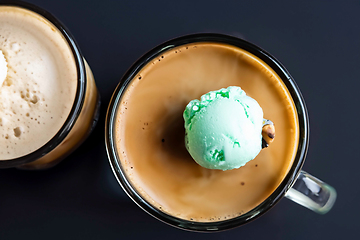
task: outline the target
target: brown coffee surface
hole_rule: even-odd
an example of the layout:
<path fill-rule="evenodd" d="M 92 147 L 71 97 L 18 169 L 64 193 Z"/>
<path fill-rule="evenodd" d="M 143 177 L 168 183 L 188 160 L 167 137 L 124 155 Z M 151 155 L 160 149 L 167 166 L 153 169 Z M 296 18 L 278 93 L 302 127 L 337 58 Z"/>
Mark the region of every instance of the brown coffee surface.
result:
<path fill-rule="evenodd" d="M 115 130 L 115 140 L 121 164 L 132 186 L 150 203 L 159 209 L 171 215 L 184 219 L 203 222 L 224 220 L 244 214 L 259 205 L 279 186 L 291 167 L 295 156 L 299 137 L 298 121 L 295 106 L 286 87 L 277 74 L 260 59 L 246 51 L 229 45 L 216 43 L 197 43 L 174 48 L 155 58 L 143 68 L 126 89 L 117 111 Z M 187 151 L 184 142 L 184 121 L 182 115 L 186 105 L 191 99 L 199 99 L 202 94 L 230 86 L 240 86 L 251 97 L 258 101 L 264 112 L 264 117 L 273 121 L 276 127 L 276 139 L 267 149 L 262 150 L 258 156 L 241 168 L 227 171 L 206 169 L 196 164 Z"/>

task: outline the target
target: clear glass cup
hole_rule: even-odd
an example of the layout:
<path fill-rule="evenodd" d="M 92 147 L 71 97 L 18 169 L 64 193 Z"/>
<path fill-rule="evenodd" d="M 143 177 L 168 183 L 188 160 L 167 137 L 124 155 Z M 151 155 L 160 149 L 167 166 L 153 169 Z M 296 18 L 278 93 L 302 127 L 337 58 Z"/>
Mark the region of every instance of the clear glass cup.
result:
<path fill-rule="evenodd" d="M 151 50 L 134 63 L 130 69 L 126 72 L 116 89 L 113 95 L 109 105 L 106 119 L 105 136 L 106 145 L 108 156 L 113 172 L 121 186 L 130 198 L 142 209 L 154 217 L 172 226 L 187 230 L 211 232 L 229 229 L 242 225 L 259 217 L 266 212 L 278 202 L 284 196 L 318 213 L 325 213 L 329 211 L 335 202 L 336 196 L 336 191 L 330 186 L 307 173 L 302 170 L 307 152 L 309 141 L 309 123 L 308 114 L 304 100 L 296 83 L 282 64 L 271 55 L 262 49 L 246 41 L 230 36 L 218 34 L 195 34 L 174 39 L 160 45 Z M 197 42 L 213 42 L 229 44 L 245 50 L 253 54 L 258 57 L 266 63 L 279 75 L 289 91 L 295 104 L 298 116 L 299 124 L 299 139 L 297 152 L 292 166 L 282 182 L 272 194 L 258 206 L 246 213 L 240 216 L 231 219 L 214 222 L 197 222 L 181 219 L 163 212 L 144 199 L 127 178 L 116 150 L 114 139 L 114 130 L 117 107 L 121 101 L 122 96 L 126 88 L 134 77 L 138 74 L 139 70 L 152 60 L 172 48 L 187 44 Z"/>
<path fill-rule="evenodd" d="M 22 8 L 33 12 L 39 15 L 43 20 L 48 22 L 56 28 L 66 41 L 74 56 L 78 77 L 76 95 L 71 111 L 62 127 L 58 131 L 55 136 L 38 149 L 24 156 L 13 159 L 4 160 L 0 160 L 0 168 L 7 168 L 16 167 L 22 169 L 33 170 L 50 168 L 57 164 L 77 148 L 89 135 L 96 124 L 99 116 L 100 98 L 94 79 L 93 75 L 89 66 L 83 57 L 78 46 L 70 32 L 66 28 L 60 21 L 48 12 L 34 5 L 28 3 L 16 1 L 1 1 L 0 6 L 8 6 Z"/>

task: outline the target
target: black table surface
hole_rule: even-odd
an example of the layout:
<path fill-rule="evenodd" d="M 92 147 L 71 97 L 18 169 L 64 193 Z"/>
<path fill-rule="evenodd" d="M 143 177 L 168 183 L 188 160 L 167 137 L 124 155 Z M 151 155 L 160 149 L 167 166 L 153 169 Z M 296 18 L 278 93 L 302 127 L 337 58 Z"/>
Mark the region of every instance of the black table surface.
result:
<path fill-rule="evenodd" d="M 86 59 L 92 68 L 102 100 L 100 119 L 96 128 L 86 142 L 69 157 L 53 169 L 45 171 L 24 171 L 13 169 L 0 169 L 0 239 L 119 239 L 162 238 L 181 239 L 187 238 L 208 239 L 339 239 L 355 238 L 360 225 L 358 218 L 360 211 L 360 189 L 357 184 L 360 165 L 358 148 L 359 94 L 360 32 L 358 26 L 360 22 L 360 3 L 356 1 L 264 1 L 128 1 L 103 0 L 99 1 L 77 0 L 28 0 L 52 13 L 66 25 L 75 37 Z M 258 219 L 241 227 L 224 232 L 207 234 L 188 232 L 171 227 L 153 218 L 136 206 L 120 188 L 109 166 L 104 143 L 104 123 L 108 102 L 121 77 L 134 61 L 151 48 L 165 41 L 182 35 L 200 32 L 214 32 L 238 36 L 258 45 L 272 54 L 285 65 L 298 84 L 306 101 L 310 118 L 310 145 L 304 169 L 319 178 L 335 187 L 338 193 L 338 199 L 333 209 L 325 215 L 318 215 L 284 198 L 275 207 Z"/>

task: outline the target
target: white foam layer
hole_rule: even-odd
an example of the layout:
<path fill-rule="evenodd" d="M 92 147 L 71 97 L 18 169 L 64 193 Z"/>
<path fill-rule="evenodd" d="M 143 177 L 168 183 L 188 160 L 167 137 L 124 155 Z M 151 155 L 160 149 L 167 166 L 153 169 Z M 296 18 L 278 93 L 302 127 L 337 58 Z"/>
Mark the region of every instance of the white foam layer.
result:
<path fill-rule="evenodd" d="M 0 7 L 0 49 L 5 56 L 8 66 L 7 76 L 0 90 L 0 160 L 11 159 L 25 155 L 41 147 L 55 135 L 64 123 L 72 107 L 75 97 L 77 81 L 77 71 L 73 55 L 66 42 L 58 30 L 41 16 L 24 9 L 13 7 Z"/>
<path fill-rule="evenodd" d="M 0 89 L 3 83 L 6 78 L 7 74 L 7 63 L 5 58 L 1 50 L 0 51 Z"/>

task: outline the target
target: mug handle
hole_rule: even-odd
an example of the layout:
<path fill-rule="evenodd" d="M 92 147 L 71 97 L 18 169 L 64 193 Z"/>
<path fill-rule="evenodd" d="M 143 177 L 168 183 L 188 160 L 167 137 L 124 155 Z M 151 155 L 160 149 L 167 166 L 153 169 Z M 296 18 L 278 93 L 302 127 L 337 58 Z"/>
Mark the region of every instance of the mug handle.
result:
<path fill-rule="evenodd" d="M 337 195 L 336 190 L 332 187 L 304 171 L 301 171 L 297 179 L 291 188 L 289 188 L 285 195 L 285 197 L 315 212 L 320 214 L 324 214 L 328 212 L 333 206 L 335 202 Z"/>

